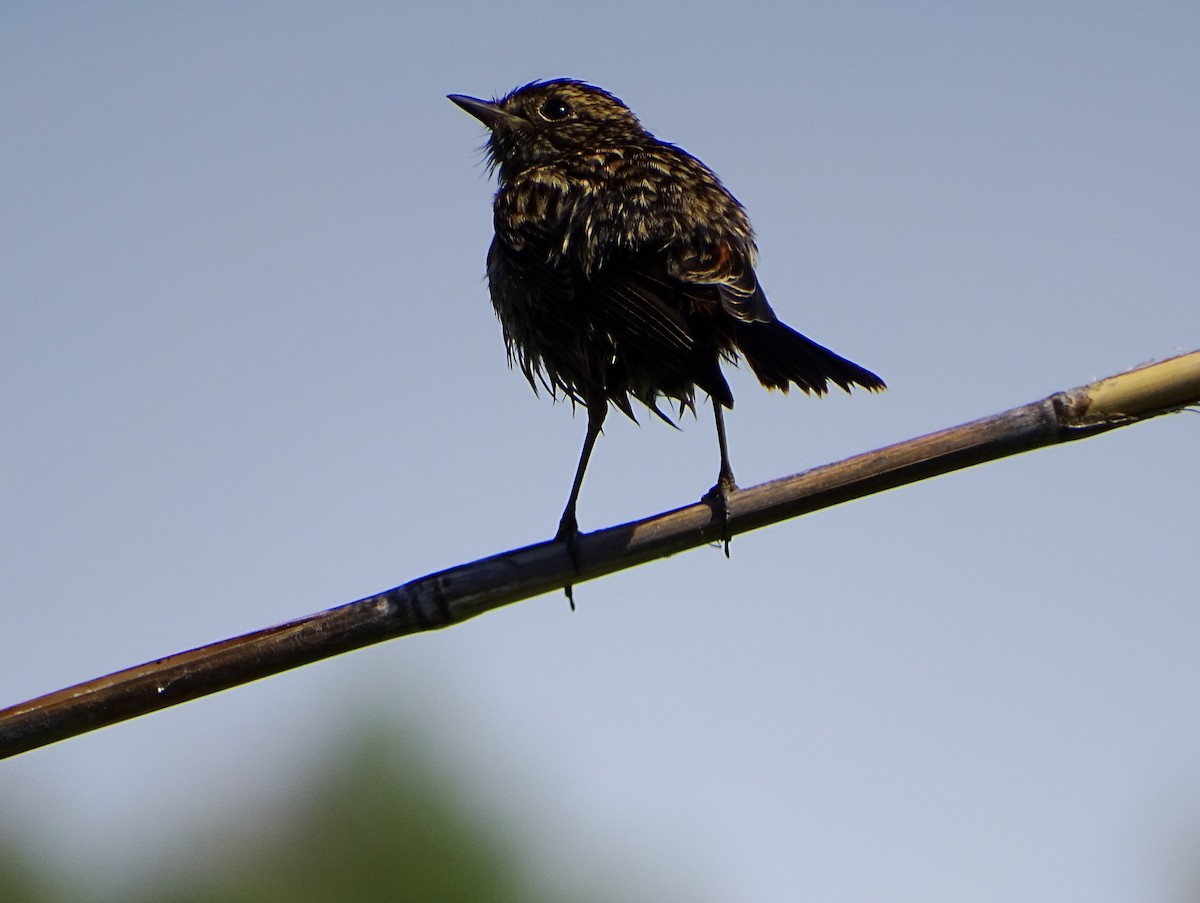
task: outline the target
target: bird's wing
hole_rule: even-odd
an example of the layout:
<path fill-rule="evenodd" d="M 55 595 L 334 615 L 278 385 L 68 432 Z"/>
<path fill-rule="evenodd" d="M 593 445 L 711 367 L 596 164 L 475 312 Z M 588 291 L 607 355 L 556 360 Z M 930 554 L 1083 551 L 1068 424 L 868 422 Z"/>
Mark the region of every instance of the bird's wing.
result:
<path fill-rule="evenodd" d="M 659 274 L 655 274 L 647 262 L 614 263 L 607 266 L 586 283 L 586 291 L 602 320 L 616 327 L 621 337 L 643 339 L 647 345 L 656 349 L 663 358 L 686 357 L 696 345 L 696 337 L 676 297 L 678 290 Z"/>
<path fill-rule="evenodd" d="M 716 309 L 717 297 L 714 287 L 688 286 L 669 276 L 660 260 L 644 256 L 609 263 L 577 289 L 592 307 L 597 320 L 616 337 L 632 346 L 648 359 L 690 381 L 726 405 L 732 405 L 732 395 L 719 369 L 718 358 L 727 343 L 723 340 L 715 317 L 698 315 L 700 308 Z"/>
<path fill-rule="evenodd" d="M 708 290 L 696 299 L 711 299 L 711 289 L 715 288 L 722 307 L 729 315 L 742 322 L 772 322 L 776 318 L 759 284 L 752 263 L 750 249 L 735 246 L 728 238 L 720 238 L 697 249 L 693 247 L 672 249 L 668 252 L 666 272 L 685 287 L 696 286 Z"/>

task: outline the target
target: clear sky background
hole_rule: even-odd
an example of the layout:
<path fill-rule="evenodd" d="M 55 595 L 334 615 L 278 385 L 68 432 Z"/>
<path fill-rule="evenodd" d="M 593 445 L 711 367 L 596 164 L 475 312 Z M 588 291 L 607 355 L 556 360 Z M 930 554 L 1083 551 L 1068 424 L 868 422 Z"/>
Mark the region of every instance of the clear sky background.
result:
<path fill-rule="evenodd" d="M 498 95 L 527 80 L 569 74 L 620 95 L 652 131 L 705 159 L 748 208 L 760 236 L 762 283 L 785 321 L 885 376 L 888 394 L 815 400 L 762 392 L 747 371 L 732 372 L 731 454 L 740 483 L 755 483 L 1020 404 L 1200 344 L 1200 7 L 1194 2 L 596 4 L 203 3 L 5 4 L 0 12 L 0 603 L 0 702 L 7 704 L 143 661 L 352 600 L 432 571 L 553 535 L 585 425 L 510 373 L 483 279 L 493 187 L 480 161 L 484 130 L 443 95 Z M 1168 900 L 1200 887 L 1200 602 L 1197 586 L 1200 416 L 1184 414 L 905 488 L 735 539 L 731 561 L 710 547 L 578 587 L 578 613 L 553 594 L 436 634 L 389 643 L 0 763 L 0 818 L 23 843 L 59 843 L 108 882 L 135 879 L 244 804 L 274 799 L 358 717 L 384 718 L 424 735 L 462 776 L 463 793 L 536 848 L 550 881 L 608 869 L 706 901 Z M 580 524 L 586 531 L 695 501 L 716 477 L 716 445 L 707 405 L 679 431 L 610 418 L 583 491 Z"/>

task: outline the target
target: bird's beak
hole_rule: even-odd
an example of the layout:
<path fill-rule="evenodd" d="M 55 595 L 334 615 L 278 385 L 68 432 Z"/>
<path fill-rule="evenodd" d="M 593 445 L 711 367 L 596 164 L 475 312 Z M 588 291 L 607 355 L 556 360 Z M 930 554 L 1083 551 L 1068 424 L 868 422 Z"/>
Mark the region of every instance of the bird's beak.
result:
<path fill-rule="evenodd" d="M 447 98 L 479 120 L 490 129 L 503 121 L 519 120 L 521 118 L 503 110 L 495 103 L 464 95 L 450 94 Z"/>

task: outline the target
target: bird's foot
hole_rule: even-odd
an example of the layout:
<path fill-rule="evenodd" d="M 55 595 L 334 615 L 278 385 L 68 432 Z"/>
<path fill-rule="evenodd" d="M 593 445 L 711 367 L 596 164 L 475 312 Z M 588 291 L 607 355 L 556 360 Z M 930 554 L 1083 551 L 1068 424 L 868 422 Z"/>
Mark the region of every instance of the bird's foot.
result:
<path fill-rule="evenodd" d="M 580 535 L 575 517 L 571 511 L 563 514 L 555 539 L 556 542 L 564 542 L 575 573 L 580 574 L 580 567 L 578 541 Z M 568 600 L 572 611 L 576 609 L 573 593 L 573 585 L 569 583 L 564 586 L 564 593 Z"/>
<path fill-rule="evenodd" d="M 730 544 L 732 536 L 731 525 L 731 503 L 733 495 L 738 491 L 732 472 L 723 471 L 720 475 L 717 482 L 701 499 L 702 503 L 706 504 L 713 510 L 713 519 L 721 521 L 722 527 L 721 539 L 726 557 L 730 557 Z"/>

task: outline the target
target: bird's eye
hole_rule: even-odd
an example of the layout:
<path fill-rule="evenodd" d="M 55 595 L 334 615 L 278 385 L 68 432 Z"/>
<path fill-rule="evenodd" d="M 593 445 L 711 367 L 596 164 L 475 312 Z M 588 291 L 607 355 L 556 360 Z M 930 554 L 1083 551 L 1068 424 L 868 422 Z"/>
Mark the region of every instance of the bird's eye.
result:
<path fill-rule="evenodd" d="M 561 121 L 569 117 L 572 112 L 571 107 L 560 97 L 556 96 L 552 96 L 543 103 L 539 111 L 541 116 L 548 121 Z"/>

